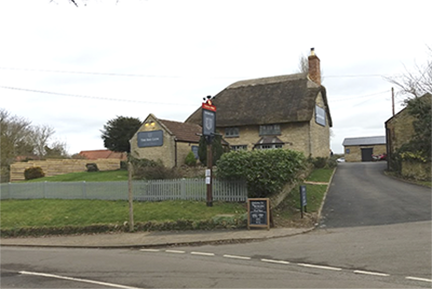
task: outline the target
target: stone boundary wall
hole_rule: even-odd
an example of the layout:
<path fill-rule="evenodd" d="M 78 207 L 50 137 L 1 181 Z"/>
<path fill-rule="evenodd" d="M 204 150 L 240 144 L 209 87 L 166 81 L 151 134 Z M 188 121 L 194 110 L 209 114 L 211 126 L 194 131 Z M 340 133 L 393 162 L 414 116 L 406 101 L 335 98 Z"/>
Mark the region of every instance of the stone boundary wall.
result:
<path fill-rule="evenodd" d="M 96 163 L 100 171 L 104 171 L 115 170 L 120 169 L 120 159 L 99 159 L 95 160 L 79 159 L 53 159 L 51 160 L 34 160 L 26 162 L 18 162 L 11 165 L 10 170 L 10 182 L 19 181 L 25 180 L 24 173 L 25 169 L 32 167 L 41 167 L 46 176 L 51 176 L 70 173 L 77 172 L 82 172 L 87 170 L 86 165 L 88 163 Z"/>
<path fill-rule="evenodd" d="M 402 161 L 402 168 L 401 173 L 403 177 L 410 178 L 421 181 L 424 180 L 424 181 L 428 181 L 432 179 L 431 174 L 431 163 L 425 163 L 413 161 Z"/>

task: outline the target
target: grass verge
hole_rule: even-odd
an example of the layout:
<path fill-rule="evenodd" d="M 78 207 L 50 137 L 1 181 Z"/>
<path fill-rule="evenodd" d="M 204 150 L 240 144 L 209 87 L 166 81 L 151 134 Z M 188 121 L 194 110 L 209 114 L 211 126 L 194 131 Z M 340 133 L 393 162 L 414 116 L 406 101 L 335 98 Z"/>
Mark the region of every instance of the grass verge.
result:
<path fill-rule="evenodd" d="M 8 200 L 0 202 L 1 232 L 3 237 L 21 235 L 48 234 L 57 234 L 61 232 L 72 233 L 126 230 L 129 217 L 128 201 L 80 200 L 62 200 L 38 199 L 36 200 Z M 216 227 L 228 228 L 241 225 L 245 218 L 246 209 L 244 204 L 236 203 L 214 202 L 213 207 L 207 207 L 205 202 L 191 201 L 166 201 L 162 202 L 134 202 L 134 222 L 140 230 L 161 230 L 172 229 L 176 230 L 197 229 L 210 229 Z"/>
<path fill-rule="evenodd" d="M 328 188 L 328 184 L 310 184 L 300 183 L 298 187 L 292 190 L 288 196 L 280 203 L 278 207 L 273 210 L 273 219 L 275 227 L 312 227 L 318 220 L 318 213 Z M 333 174 L 335 169 L 324 168 L 320 169 L 315 169 L 308 177 L 305 182 L 329 183 Z M 299 186 L 302 185 L 306 186 L 307 204 L 306 208 L 307 212 L 304 212 L 302 219 L 301 215 L 300 196 Z"/>

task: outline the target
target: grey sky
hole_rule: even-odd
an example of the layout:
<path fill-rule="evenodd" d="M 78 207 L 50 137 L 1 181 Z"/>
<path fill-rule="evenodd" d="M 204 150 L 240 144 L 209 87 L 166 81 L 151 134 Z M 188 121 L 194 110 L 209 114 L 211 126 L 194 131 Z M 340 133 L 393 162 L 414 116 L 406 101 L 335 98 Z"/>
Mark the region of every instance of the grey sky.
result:
<path fill-rule="evenodd" d="M 432 46 L 429 20 L 432 2 L 428 0 L 394 1 L 229 1 L 166 1 L 162 0 L 78 1 L 78 9 L 66 0 L 6 0 L 0 2 L 0 31 L 1 35 L 0 56 L 0 106 L 12 114 L 27 118 L 36 125 L 50 125 L 56 130 L 55 139 L 67 143 L 70 154 L 83 150 L 104 149 L 100 131 L 108 120 L 121 116 L 137 117 L 142 121 L 150 112 L 163 119 L 183 121 L 200 105 L 203 97 L 216 94 L 232 83 L 240 80 L 296 73 L 301 55 L 307 55 L 312 46 L 320 59 L 333 122 L 332 150 L 337 153 L 343 153 L 342 140 L 347 137 L 384 135 L 384 122 L 391 117 L 391 84 L 382 76 L 397 76 L 427 61 L 427 46 Z M 396 112 L 401 109 L 402 96 L 397 96 Z M 29 90 L 60 93 L 56 94 L 34 92 Z"/>

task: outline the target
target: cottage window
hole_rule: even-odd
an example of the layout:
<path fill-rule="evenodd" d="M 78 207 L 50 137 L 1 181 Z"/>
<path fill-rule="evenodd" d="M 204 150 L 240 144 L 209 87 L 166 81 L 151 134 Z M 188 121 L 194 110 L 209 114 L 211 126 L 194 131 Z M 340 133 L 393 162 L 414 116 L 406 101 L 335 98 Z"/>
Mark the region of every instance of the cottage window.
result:
<path fill-rule="evenodd" d="M 247 150 L 247 145 L 233 145 L 232 147 L 231 145 L 231 150 L 237 151 L 238 150 Z"/>
<path fill-rule="evenodd" d="M 281 134 L 280 125 L 278 124 L 274 124 L 270 125 L 261 125 L 259 129 L 259 135 L 279 135 Z"/>
<path fill-rule="evenodd" d="M 225 137 L 238 137 L 239 135 L 239 128 L 237 127 L 228 127 L 230 128 L 225 128 Z"/>
<path fill-rule="evenodd" d="M 265 144 L 267 145 L 262 145 L 256 146 L 256 149 L 278 149 L 282 148 L 283 145 L 281 144 Z"/>

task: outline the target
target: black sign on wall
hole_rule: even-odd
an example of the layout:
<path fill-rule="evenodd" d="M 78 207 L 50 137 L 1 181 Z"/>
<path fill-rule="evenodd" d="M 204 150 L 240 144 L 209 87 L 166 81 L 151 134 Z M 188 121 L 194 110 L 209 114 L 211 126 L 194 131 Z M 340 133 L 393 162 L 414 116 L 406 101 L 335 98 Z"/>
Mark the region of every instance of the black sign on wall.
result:
<path fill-rule="evenodd" d="M 270 227 L 270 202 L 269 198 L 247 198 L 248 210 L 248 229 L 251 227 L 266 227 L 268 231 Z"/>
<path fill-rule="evenodd" d="M 163 131 L 161 130 L 155 130 L 157 131 L 138 132 L 137 137 L 138 147 L 142 148 L 143 147 L 147 147 L 162 146 L 163 144 Z"/>

